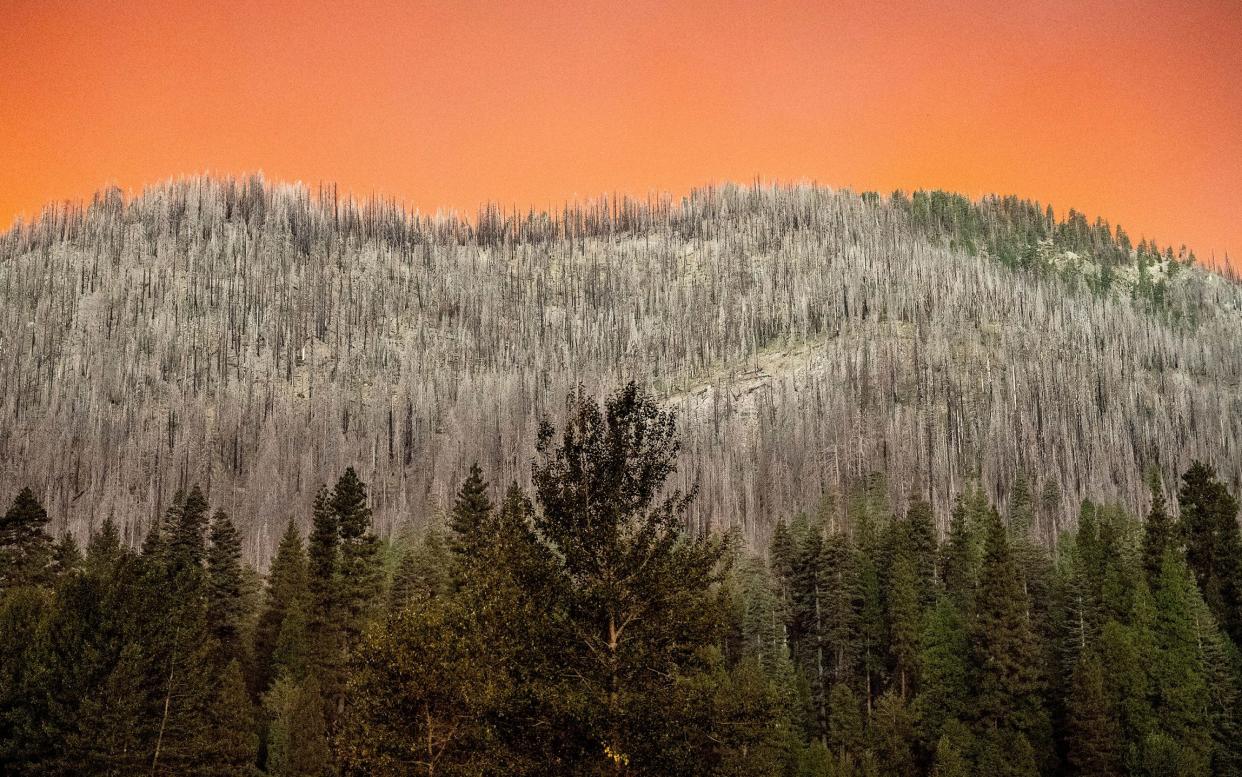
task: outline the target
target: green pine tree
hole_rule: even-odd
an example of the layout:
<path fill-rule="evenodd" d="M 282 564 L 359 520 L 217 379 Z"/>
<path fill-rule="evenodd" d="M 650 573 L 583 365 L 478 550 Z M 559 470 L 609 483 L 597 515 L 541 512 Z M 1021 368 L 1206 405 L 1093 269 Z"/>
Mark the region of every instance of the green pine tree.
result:
<path fill-rule="evenodd" d="M 304 621 L 311 606 L 306 553 L 301 536 L 294 522 L 290 520 L 278 546 L 269 571 L 264 602 L 255 631 L 255 661 L 257 677 L 256 687 L 260 692 L 267 691 L 276 674 L 273 664 L 273 654 L 286 619 L 291 609 L 298 608 Z M 310 628 L 307 622 L 303 628 Z"/>
<path fill-rule="evenodd" d="M 211 519 L 210 528 L 210 544 L 206 554 L 207 584 L 206 588 L 208 621 L 211 634 L 219 644 L 224 661 L 241 660 L 242 654 L 240 635 L 246 613 L 246 604 L 243 598 L 243 571 L 241 561 L 241 542 L 237 531 L 229 517 L 223 511 L 217 511 Z"/>
<path fill-rule="evenodd" d="M 981 741 L 992 732 L 1023 734 L 1029 744 L 1046 741 L 1048 721 L 1043 702 L 1043 680 L 1040 669 L 1041 650 L 1029 622 L 1029 602 L 1024 594 L 1022 582 L 1012 555 L 1006 531 L 998 515 L 991 511 L 985 525 L 985 545 L 974 609 L 973 634 L 973 671 L 978 685 L 972 711 Z"/>
<path fill-rule="evenodd" d="M 41 585 L 51 583 L 53 553 L 53 542 L 46 529 L 49 520 L 45 510 L 29 488 L 23 488 L 16 496 L 11 506 L 0 519 L 0 592 L 22 585 Z"/>
<path fill-rule="evenodd" d="M 449 518 L 449 526 L 452 532 L 451 547 L 459 562 L 468 564 L 470 559 L 477 559 L 488 541 L 493 507 L 487 495 L 488 483 L 483 480 L 482 471 L 477 462 L 471 465 L 468 476 L 461 486 Z"/>
<path fill-rule="evenodd" d="M 1209 467 L 1196 460 L 1183 476 L 1179 496 L 1181 533 L 1185 540 L 1187 561 L 1195 576 L 1204 599 L 1217 620 L 1236 643 L 1242 642 L 1242 533 L 1238 521 L 1238 502 Z"/>
<path fill-rule="evenodd" d="M 1083 657 L 1074 673 L 1072 693 L 1069 702 L 1069 714 L 1067 738 L 1068 761 L 1075 773 L 1089 777 L 1119 777 L 1123 774 L 1122 761 L 1123 749 L 1121 728 L 1109 703 L 1104 670 L 1099 659 L 1092 651 Z"/>
<path fill-rule="evenodd" d="M 1151 493 L 1151 504 L 1144 527 L 1143 552 L 1143 567 L 1149 583 L 1154 582 L 1160 573 L 1163 558 L 1167 550 L 1179 550 L 1180 545 L 1175 525 L 1167 510 L 1167 504 L 1158 472 L 1153 471 L 1148 479 Z"/>

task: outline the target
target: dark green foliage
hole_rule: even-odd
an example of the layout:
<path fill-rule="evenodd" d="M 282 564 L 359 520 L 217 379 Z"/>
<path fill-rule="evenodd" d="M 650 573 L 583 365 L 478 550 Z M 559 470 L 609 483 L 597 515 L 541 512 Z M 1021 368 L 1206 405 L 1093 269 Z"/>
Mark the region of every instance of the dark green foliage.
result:
<path fill-rule="evenodd" d="M 677 678 L 699 650 L 721 637 L 721 611 L 711 591 L 719 580 L 726 547 L 718 538 L 688 538 L 681 529 L 689 497 L 677 491 L 664 493 L 666 479 L 673 473 L 679 447 L 674 418 L 632 383 L 599 406 L 580 391 L 570 396 L 567 421 L 559 436 L 549 423 L 540 430 L 533 480 L 540 509 L 534 524 L 549 547 L 566 631 L 559 658 L 569 681 L 563 689 L 563 713 L 587 752 L 605 749 L 639 763 L 657 758 L 656 744 L 667 735 L 659 700 L 676 692 Z"/>
<path fill-rule="evenodd" d="M 1180 550 L 1180 541 L 1176 526 L 1168 513 L 1166 500 L 1158 473 L 1153 472 L 1149 478 L 1151 494 L 1151 504 L 1144 527 L 1143 554 L 1143 567 L 1149 583 L 1154 582 L 1159 575 L 1163 558 L 1168 550 Z"/>
<path fill-rule="evenodd" d="M 307 612 L 311 606 L 309 595 L 306 551 L 300 534 L 291 520 L 279 544 L 268 575 L 265 599 L 255 631 L 255 663 L 257 675 L 256 687 L 261 693 L 270 686 L 276 675 L 273 656 L 287 619 L 292 611 L 297 611 L 304 631 L 308 629 Z"/>
<path fill-rule="evenodd" d="M 1072 694 L 1069 701 L 1068 750 L 1068 761 L 1075 774 L 1096 777 L 1121 777 L 1123 745 L 1120 727 L 1110 708 L 1105 685 L 1105 673 L 1098 658 L 1091 652 L 1083 657 L 1074 673 Z"/>
<path fill-rule="evenodd" d="M 1217 620 L 1236 643 L 1242 642 L 1242 537 L 1238 522 L 1238 502 L 1209 467 L 1197 461 L 1183 474 L 1179 497 L 1181 533 L 1186 543 L 1186 559 L 1194 574 L 1205 601 Z"/>
<path fill-rule="evenodd" d="M 1238 775 L 1242 770 L 1242 659 L 1225 630 L 1237 539 L 1232 496 L 1204 466 L 1187 472 L 1180 495 L 1187 553 L 1156 488 L 1145 525 L 1118 507 L 1084 502 L 1077 532 L 1060 537 L 1055 561 L 1025 527 L 1045 515 L 1024 478 L 1014 487 L 1005 521 L 976 487 L 959 498 L 944 546 L 938 546 L 931 507 L 916 501 L 903 516 L 890 515 L 884 478 L 871 475 L 850 489 L 847 510 L 828 497 L 814 515 L 776 524 L 766 558 L 748 554 L 736 536 L 691 535 L 683 521 L 689 497 L 669 487 L 679 453 L 673 417 L 631 384 L 601 407 L 579 391 L 571 396 L 560 432 L 545 424 L 533 470 L 534 501 L 515 483 L 494 506 L 478 466 L 460 487 L 448 541 L 434 526 L 396 540 L 394 578 L 384 592 L 366 487 L 352 469 L 316 496 L 309 548 L 291 521 L 273 558 L 261 604 L 234 525 L 195 489 L 177 496 L 134 555 L 106 519 L 80 555 L 70 542 L 28 532 L 39 562 L 0 601 L 0 770 L 5 774 L 397 775 L 875 775 Z M 21 525 L 43 525 L 33 501 L 23 501 Z"/>
<path fill-rule="evenodd" d="M 207 586 L 206 591 L 208 620 L 210 633 L 218 641 L 224 662 L 242 659 L 240 633 L 245 612 L 245 603 L 242 597 L 243 587 L 240 538 L 233 524 L 227 515 L 221 511 L 216 511 L 210 523 L 210 544 L 206 554 Z"/>
<path fill-rule="evenodd" d="M 1043 745 L 1048 734 L 1047 714 L 1042 699 L 1044 679 L 1041 672 L 1040 650 L 1029 621 L 1030 603 L 1023 589 L 1018 569 L 1013 559 L 1005 528 L 995 511 L 991 511 L 985 523 L 984 552 L 975 602 L 972 629 L 972 661 L 977 691 L 971 701 L 972 713 L 980 740 L 990 737 L 993 744 L 1012 735 L 1023 735 L 1029 744 L 1036 741 Z"/>
<path fill-rule="evenodd" d="M 50 581 L 53 552 L 53 543 L 46 530 L 48 517 L 42 506 L 29 488 L 23 488 L 17 495 L 9 508 L 0 519 L 0 592 L 22 585 L 41 585 Z"/>
<path fill-rule="evenodd" d="M 415 603 L 438 595 L 448 594 L 452 588 L 452 566 L 451 551 L 441 532 L 431 527 L 417 540 L 406 540 L 390 588 L 388 605 L 391 613 Z"/>
<path fill-rule="evenodd" d="M 371 511 L 367 504 L 366 488 L 351 466 L 346 469 L 334 488 L 331 503 L 339 531 L 338 598 L 340 609 L 341 627 L 347 650 L 360 639 L 361 633 L 374 612 L 382 586 L 379 553 L 379 540 L 371 531 Z"/>
<path fill-rule="evenodd" d="M 477 557 L 483 545 L 487 543 L 493 507 L 487 495 L 488 484 L 483 480 L 481 467 L 476 463 L 472 464 L 468 475 L 459 490 L 456 501 L 450 514 L 449 526 L 453 533 L 452 540 L 452 550 L 460 557 Z"/>
<path fill-rule="evenodd" d="M 1190 774 L 1208 774 L 1212 749 L 1211 729 L 1204 700 L 1208 689 L 1199 651 L 1199 624 L 1195 613 L 1202 600 L 1191 573 L 1183 562 L 1171 552 L 1166 552 L 1154 591 L 1155 615 L 1152 630 L 1156 659 L 1151 667 L 1155 700 L 1157 730 L 1176 746 L 1178 763 Z"/>

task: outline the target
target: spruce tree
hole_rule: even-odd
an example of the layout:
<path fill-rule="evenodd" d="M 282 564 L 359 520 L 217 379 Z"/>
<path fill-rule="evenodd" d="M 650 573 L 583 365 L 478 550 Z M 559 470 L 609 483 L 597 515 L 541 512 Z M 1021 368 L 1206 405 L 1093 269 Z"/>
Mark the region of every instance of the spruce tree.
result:
<path fill-rule="evenodd" d="M 972 691 L 969 660 L 970 656 L 970 639 L 962 617 L 952 600 L 946 595 L 941 595 L 932 609 L 928 611 L 920 637 L 919 669 L 920 677 L 919 691 L 914 704 L 923 728 L 924 740 L 930 745 L 938 741 L 947 722 L 966 720 Z"/>
<path fill-rule="evenodd" d="M 41 585 L 50 583 L 53 554 L 53 542 L 46 529 L 49 520 L 46 512 L 30 488 L 24 488 L 19 491 L 10 507 L 0 519 L 0 592 L 22 585 Z"/>
<path fill-rule="evenodd" d="M 342 657 L 341 606 L 341 595 L 339 590 L 340 540 L 338 517 L 332 508 L 330 491 L 325 487 L 321 487 L 314 498 L 312 530 L 308 542 L 308 583 L 310 603 L 309 618 L 310 641 L 314 655 L 314 665 L 319 676 L 329 718 L 335 714 L 336 702 L 342 690 L 343 679 L 340 674 Z"/>
<path fill-rule="evenodd" d="M 109 515 L 104 521 L 98 530 L 92 534 L 87 546 L 86 561 L 88 568 L 100 574 L 106 574 L 112 570 L 114 564 L 121 558 L 124 553 L 121 543 L 120 535 L 115 523 Z"/>
<path fill-rule="evenodd" d="M 224 662 L 241 659 L 240 633 L 245 612 L 245 603 L 242 597 L 241 537 L 225 512 L 217 511 L 212 518 L 210 526 L 210 544 L 206 554 L 207 582 L 207 606 L 209 630 L 219 644 Z"/>
<path fill-rule="evenodd" d="M 1165 555 L 1154 592 L 1155 614 L 1152 630 L 1156 659 L 1152 667 L 1152 679 L 1155 698 L 1155 714 L 1159 732 L 1177 746 L 1177 759 L 1189 774 L 1205 774 L 1209 773 L 1212 749 L 1211 726 L 1205 702 L 1208 688 L 1198 648 L 1199 626 L 1196 613 L 1201 598 L 1187 565 L 1169 550 Z"/>
<path fill-rule="evenodd" d="M 488 483 L 483 480 L 482 471 L 476 461 L 471 466 L 467 477 L 461 486 L 449 518 L 449 526 L 452 532 L 451 547 L 460 564 L 468 564 L 470 559 L 477 559 L 489 538 L 490 521 L 493 507 L 487 495 Z"/>
<path fill-rule="evenodd" d="M 1095 777 L 1119 777 L 1123 774 L 1122 763 L 1123 748 L 1120 727 L 1108 699 L 1104 670 L 1095 652 L 1087 652 L 1074 672 L 1072 692 L 1069 700 L 1068 743 L 1068 760 L 1075 773 Z"/>
<path fill-rule="evenodd" d="M 1035 509 L 1035 502 L 1030 483 L 1024 471 L 1019 471 L 1014 483 L 1010 496 L 1007 520 L 1008 528 L 1012 538 L 1027 538 L 1030 534 L 1034 523 Z"/>
<path fill-rule="evenodd" d="M 916 773 L 914 745 L 916 720 L 903 698 L 888 690 L 878 698 L 870 723 L 870 738 L 882 774 L 897 775 L 907 775 Z"/>
<path fill-rule="evenodd" d="M 984 732 L 1013 732 L 1025 736 L 1029 742 L 1046 740 L 1047 718 L 1042 699 L 1043 685 L 1040 668 L 1040 649 L 1028 621 L 1029 606 L 1011 553 L 1007 534 L 998 514 L 993 510 L 986 521 L 984 552 L 974 610 L 973 633 L 973 667 L 978 689 L 972 711 L 982 739 Z"/>
<path fill-rule="evenodd" d="M 235 660 L 229 662 L 218 679 L 218 686 L 208 716 L 208 726 L 202 733 L 201 756 L 193 768 L 193 773 L 213 777 L 231 777 L 257 774 L 258 737 L 255 729 L 254 712 L 239 663 Z"/>
<path fill-rule="evenodd" d="M 1209 467 L 1196 460 L 1183 476 L 1179 496 L 1181 531 L 1186 543 L 1186 559 L 1194 574 L 1205 601 L 1218 621 L 1236 643 L 1242 643 L 1242 534 L 1238 522 L 1238 502 Z"/>
<path fill-rule="evenodd" d="M 904 701 L 917 678 L 920 633 L 922 622 L 919 582 L 912 561 L 905 552 L 896 557 L 890 576 L 887 600 L 888 649 L 893 661 L 893 671 L 900 697 Z"/>
<path fill-rule="evenodd" d="M 257 675 L 256 687 L 261 693 L 268 688 L 275 676 L 272 659 L 280 633 L 291 609 L 298 608 L 304 621 L 311 606 L 309 594 L 306 551 L 300 534 L 294 522 L 290 520 L 278 546 L 269 571 L 264 602 L 255 631 L 255 663 Z"/>
<path fill-rule="evenodd" d="M 1144 527 L 1143 550 L 1143 566 L 1148 582 L 1153 584 L 1160 573 L 1162 561 L 1167 550 L 1178 550 L 1180 545 L 1174 523 L 1167 510 L 1167 503 L 1158 473 L 1153 470 L 1149 477 L 1149 484 L 1151 495 L 1151 504 Z"/>
<path fill-rule="evenodd" d="M 436 596 L 448 594 L 452 587 L 452 553 L 440 530 L 430 526 L 418 539 L 405 538 L 401 557 L 394 575 L 388 601 L 389 613 L 393 614 L 413 604 Z"/>
<path fill-rule="evenodd" d="M 334 488 L 331 505 L 339 528 L 340 545 L 338 581 L 341 610 L 341 626 L 347 651 L 359 641 L 362 631 L 374 612 L 382 586 L 379 553 L 379 540 L 371 531 L 371 511 L 367 503 L 367 488 L 351 467 L 346 469 Z"/>
<path fill-rule="evenodd" d="M 826 742 L 840 769 L 854 768 L 861 763 L 865 746 L 863 717 L 859 697 L 844 683 L 837 683 L 831 689 L 828 702 L 829 711 Z"/>
<path fill-rule="evenodd" d="M 938 546 L 932 506 L 926 500 L 917 500 L 909 507 L 904 523 L 904 544 L 912 561 L 920 593 L 921 604 L 925 607 L 930 605 L 936 597 L 935 587 Z"/>

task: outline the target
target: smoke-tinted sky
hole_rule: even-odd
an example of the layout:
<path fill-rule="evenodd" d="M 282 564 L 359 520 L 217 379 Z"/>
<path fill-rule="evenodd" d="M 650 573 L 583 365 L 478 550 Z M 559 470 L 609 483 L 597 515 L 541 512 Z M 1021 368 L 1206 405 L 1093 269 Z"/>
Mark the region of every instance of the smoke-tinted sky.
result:
<path fill-rule="evenodd" d="M 549 2 L 527 3 L 93 1 L 9 0 L 0 7 L 0 225 L 50 200 L 84 197 L 110 181 L 130 190 L 181 173 L 264 171 L 271 180 L 335 181 L 356 194 L 385 193 L 427 211 L 443 206 L 471 213 L 483 201 L 541 207 L 599 193 L 672 191 L 721 180 L 808 180 L 860 189 L 943 188 L 969 193 L 1011 192 L 1105 216 L 1131 233 L 1189 245 L 1203 257 L 1242 254 L 1242 6 L 1238 0 L 1121 1 L 1071 0 L 920 2 Z"/>

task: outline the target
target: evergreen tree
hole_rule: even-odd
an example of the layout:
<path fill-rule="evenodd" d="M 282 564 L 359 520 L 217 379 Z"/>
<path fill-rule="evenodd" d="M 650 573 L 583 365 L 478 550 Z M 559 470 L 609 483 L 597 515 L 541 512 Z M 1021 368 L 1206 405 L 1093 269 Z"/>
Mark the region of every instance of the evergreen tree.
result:
<path fill-rule="evenodd" d="M 84 697 L 77 714 L 84 724 L 69 735 L 65 743 L 66 773 L 79 773 L 120 777 L 141 773 L 151 766 L 146 747 L 149 729 L 144 720 L 147 698 L 142 689 L 143 680 L 141 650 L 137 644 L 129 643 L 121 652 L 112 671 L 108 675 L 97 692 Z"/>
<path fill-rule="evenodd" d="M 73 534 L 69 532 L 65 532 L 56 543 L 53 549 L 53 554 L 51 568 L 55 576 L 59 577 L 82 569 L 84 562 L 84 558 L 80 548 Z"/>
<path fill-rule="evenodd" d="M 245 615 L 245 603 L 242 597 L 242 574 L 240 538 L 232 522 L 224 512 L 218 510 L 212 518 L 210 526 L 210 544 L 206 556 L 207 580 L 207 609 L 210 632 L 219 644 L 224 661 L 241 659 L 240 633 Z"/>
<path fill-rule="evenodd" d="M 1008 527 L 1011 537 L 1015 539 L 1028 537 L 1034 524 L 1035 510 L 1035 502 L 1030 483 L 1024 471 L 1019 471 L 1014 483 L 1010 498 L 1007 519 Z"/>
<path fill-rule="evenodd" d="M 49 583 L 53 554 L 53 542 L 46 529 L 49 520 L 45 510 L 29 488 L 23 488 L 0 520 L 0 592 L 22 585 L 39 585 Z"/>
<path fill-rule="evenodd" d="M 460 561 L 469 558 L 478 558 L 482 547 L 489 541 L 490 520 L 492 516 L 493 507 L 487 495 L 488 484 L 483 480 L 482 471 L 477 462 L 471 465 L 468 476 L 459 489 L 456 501 L 450 514 L 449 523 L 452 534 L 451 548 Z"/>
<path fill-rule="evenodd" d="M 968 701 L 972 692 L 969 661 L 970 649 L 969 635 L 958 611 L 950 599 L 943 594 L 926 616 L 920 638 L 919 670 L 920 674 L 919 692 L 914 703 L 927 742 L 932 745 L 939 740 L 946 723 L 955 720 L 964 720 L 969 712 Z"/>
<path fill-rule="evenodd" d="M 914 568 L 922 606 L 930 606 L 935 600 L 935 589 L 938 548 L 934 516 L 931 505 L 923 499 L 915 502 L 909 507 L 904 524 L 905 535 L 904 546 L 908 552 Z"/>
<path fill-rule="evenodd" d="M 255 661 L 257 676 L 256 687 L 260 692 L 266 691 L 275 677 L 272 656 L 285 621 L 291 609 L 300 608 L 302 618 L 306 620 L 306 612 L 310 607 L 306 553 L 301 536 L 294 523 L 290 520 L 278 546 L 269 571 L 264 604 L 255 631 Z"/>
<path fill-rule="evenodd" d="M 1158 472 L 1153 470 L 1149 477 L 1149 484 L 1151 492 L 1151 504 L 1144 527 L 1143 554 L 1143 567 L 1149 583 L 1154 582 L 1160 573 L 1163 558 L 1167 550 L 1179 550 L 1180 543 L 1177 537 L 1176 527 L 1168 513 L 1166 501 Z"/>
<path fill-rule="evenodd" d="M 1044 742 L 1047 736 L 1047 720 L 1042 698 L 1043 685 L 1040 669 L 1040 650 L 1028 621 L 1029 604 L 1024 595 L 1020 578 L 1012 557 L 1005 529 L 998 515 L 992 510 L 986 523 L 984 552 L 974 610 L 973 635 L 973 668 L 978 688 L 972 711 L 977 722 L 980 739 L 999 731 L 1003 741 L 1010 732 L 1023 735 L 1029 744 L 1034 740 Z"/>
<path fill-rule="evenodd" d="M 339 590 L 340 544 L 339 519 L 332 507 L 331 495 L 326 487 L 321 487 L 314 498 L 312 528 L 308 542 L 309 633 L 314 656 L 313 661 L 325 703 L 325 713 L 330 723 L 335 716 L 344 681 L 342 674 L 343 647 L 341 621 L 341 595 Z"/>
<path fill-rule="evenodd" d="M 880 769 L 880 773 L 892 775 L 907 775 L 916 773 L 916 767 L 914 749 L 916 720 L 903 698 L 889 690 L 878 698 L 870 726 L 870 735 Z"/>
<path fill-rule="evenodd" d="M 281 777 L 325 777 L 333 773 L 326 721 L 323 714 L 324 704 L 317 681 L 312 676 L 300 681 L 282 675 L 265 697 L 264 705 L 272 721 L 269 731 L 266 767 L 267 773 Z"/>
<path fill-rule="evenodd" d="M 452 588 L 451 571 L 452 563 L 451 552 L 441 532 L 434 527 L 430 527 L 416 540 L 406 540 L 391 586 L 388 605 L 391 614 L 412 604 L 435 596 L 447 594 Z"/>
<path fill-rule="evenodd" d="M 208 726 L 201 734 L 204 738 L 201 748 L 201 758 L 192 770 L 197 774 L 232 777 L 259 773 L 256 766 L 258 737 L 255 731 L 254 712 L 239 663 L 235 659 L 224 668 L 208 719 Z"/>
<path fill-rule="evenodd" d="M 340 544 L 338 583 L 341 623 L 346 648 L 351 649 L 359 640 L 364 627 L 374 612 L 382 585 L 379 554 L 379 540 L 371 531 L 371 511 L 367 504 L 366 487 L 351 466 L 346 469 L 334 488 L 331 505 L 339 528 Z"/>
<path fill-rule="evenodd" d="M 175 577 L 184 576 L 186 581 L 197 584 L 201 575 L 206 551 L 205 534 L 208 523 L 209 506 L 200 488 L 196 484 L 180 503 L 170 517 L 175 519 L 169 540 L 168 553 L 171 574 Z"/>
<path fill-rule="evenodd" d="M 1076 774 L 1093 777 L 1119 777 L 1123 774 L 1121 730 L 1108 702 L 1104 670 L 1094 653 L 1088 652 L 1080 662 L 1074 674 L 1072 695 L 1069 701 L 1068 760 Z"/>
<path fill-rule="evenodd" d="M 1205 601 L 1218 621 L 1235 642 L 1242 642 L 1242 536 L 1238 522 L 1238 502 L 1208 467 L 1197 460 L 1183 476 L 1179 496 L 1182 534 L 1186 542 L 1186 559 L 1194 574 Z"/>
<path fill-rule="evenodd" d="M 916 681 L 919 651 L 919 640 L 922 621 L 919 584 L 913 563 L 905 552 L 896 557 L 890 576 L 887 600 L 888 648 L 894 662 L 894 675 L 900 696 L 904 701 L 912 684 Z"/>
<path fill-rule="evenodd" d="M 827 737 L 826 742 L 840 769 L 856 768 L 861 762 L 865 744 L 863 717 L 858 696 L 844 683 L 838 683 L 833 686 L 829 696 L 829 708 Z"/>
<path fill-rule="evenodd" d="M 1190 572 L 1185 564 L 1170 550 L 1165 555 L 1154 592 L 1155 614 L 1152 630 L 1156 659 L 1152 667 L 1156 719 L 1160 734 L 1176 745 L 1180 773 L 1204 775 L 1209 773 L 1212 747 L 1210 722 L 1204 702 L 1208 689 L 1200 659 L 1197 640 L 1199 628 L 1195 613 L 1200 596 Z M 1146 760 L 1155 759 L 1156 753 L 1146 753 Z"/>
<path fill-rule="evenodd" d="M 122 548 L 120 535 L 110 515 L 104 521 L 97 532 L 93 533 L 87 546 L 86 564 L 91 570 L 105 575 L 112 570 L 115 563 L 124 555 L 125 549 Z"/>
<path fill-rule="evenodd" d="M 688 537 L 682 532 L 690 496 L 664 488 L 675 467 L 679 448 L 674 417 L 632 383 L 612 396 L 602 409 L 581 390 L 570 395 L 567 424 L 559 436 L 548 422 L 540 427 L 533 478 L 540 508 L 534 520 L 539 533 L 551 551 L 567 635 L 557 658 L 572 681 L 562 702 L 564 712 L 590 750 L 609 750 L 640 765 L 659 758 L 661 740 L 668 735 L 660 701 L 675 692 L 677 673 L 692 661 L 700 648 L 712 644 L 723 631 L 723 608 L 714 593 L 728 548 L 716 537 Z M 597 709 L 582 708 L 572 700 L 585 697 L 601 700 Z"/>

